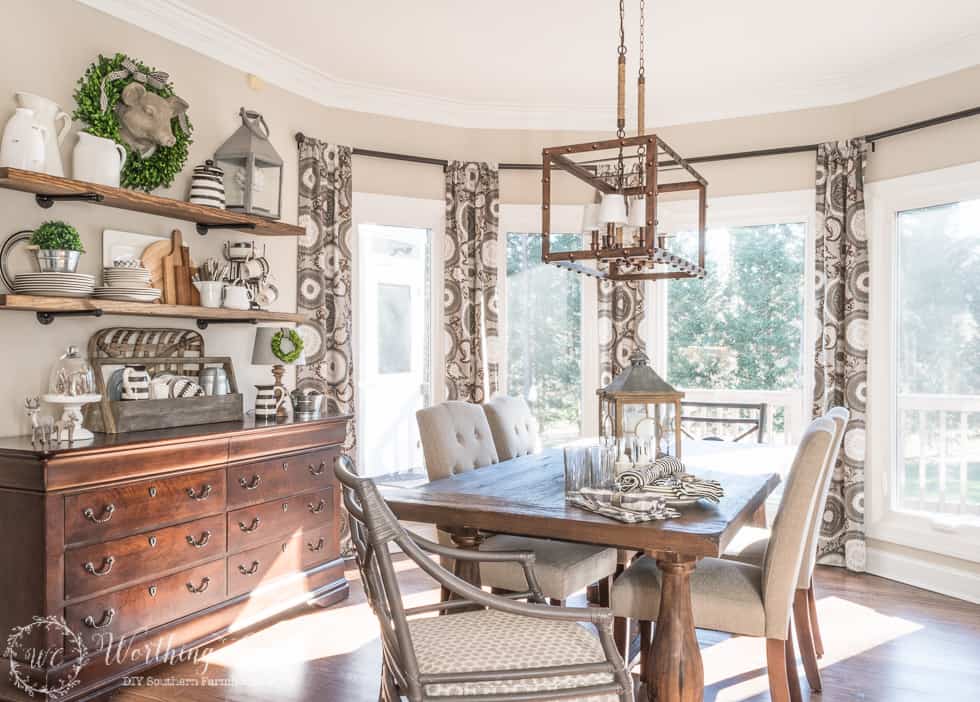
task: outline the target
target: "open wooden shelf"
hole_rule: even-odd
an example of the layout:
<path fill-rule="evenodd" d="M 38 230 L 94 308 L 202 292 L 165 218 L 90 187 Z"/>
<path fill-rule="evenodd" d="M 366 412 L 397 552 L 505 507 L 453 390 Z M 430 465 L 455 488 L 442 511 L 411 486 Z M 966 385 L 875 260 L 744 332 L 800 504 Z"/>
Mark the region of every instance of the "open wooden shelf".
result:
<path fill-rule="evenodd" d="M 258 310 L 241 310 L 155 303 L 129 302 L 89 298 L 71 298 L 6 294 L 0 296 L 0 310 L 31 311 L 37 313 L 39 322 L 48 325 L 56 316 L 101 316 L 105 314 L 197 319 L 199 327 L 205 328 L 208 323 L 251 323 L 266 322 L 299 323 L 305 319 L 301 314 Z"/>
<path fill-rule="evenodd" d="M 36 172 L 10 168 L 0 168 L 0 188 L 32 193 L 41 207 L 50 207 L 58 199 L 78 199 L 104 206 L 156 215 L 196 223 L 199 233 L 206 233 L 208 228 L 236 229 L 259 236 L 299 236 L 305 233 L 302 227 L 286 223 L 158 196 L 138 191 L 90 183 Z"/>

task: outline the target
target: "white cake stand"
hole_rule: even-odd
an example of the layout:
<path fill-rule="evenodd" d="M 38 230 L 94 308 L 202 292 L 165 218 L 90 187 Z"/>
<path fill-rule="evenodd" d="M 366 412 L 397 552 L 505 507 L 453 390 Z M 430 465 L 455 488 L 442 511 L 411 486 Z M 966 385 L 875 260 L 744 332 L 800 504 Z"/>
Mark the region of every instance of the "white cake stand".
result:
<path fill-rule="evenodd" d="M 54 394 L 46 394 L 41 397 L 47 403 L 63 406 L 63 412 L 60 420 L 62 425 L 54 438 L 60 442 L 69 443 L 69 434 L 67 427 L 73 424 L 74 426 L 71 436 L 71 441 L 81 441 L 94 439 L 94 434 L 82 426 L 82 416 L 81 409 L 83 405 L 100 401 L 101 394 L 90 394 L 73 396 Z"/>

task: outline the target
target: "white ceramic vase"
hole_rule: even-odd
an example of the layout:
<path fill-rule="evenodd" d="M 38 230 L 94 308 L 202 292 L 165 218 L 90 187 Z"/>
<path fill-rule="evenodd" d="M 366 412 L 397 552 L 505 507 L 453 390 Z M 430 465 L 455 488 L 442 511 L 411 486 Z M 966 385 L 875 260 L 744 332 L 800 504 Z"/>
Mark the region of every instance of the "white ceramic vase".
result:
<path fill-rule="evenodd" d="M 35 124 L 35 116 L 31 109 L 23 108 L 17 108 L 5 126 L 0 144 L 0 167 L 9 167 L 27 170 L 43 171 L 45 146 L 43 129 Z"/>
<path fill-rule="evenodd" d="M 84 132 L 78 132 L 79 139 L 73 150 L 73 177 L 78 180 L 115 187 L 119 187 L 120 181 L 120 173 L 126 161 L 127 153 L 126 148 L 110 139 L 100 137 Z"/>
<path fill-rule="evenodd" d="M 71 117 L 58 106 L 54 101 L 44 97 L 24 92 L 16 92 L 15 97 L 17 105 L 32 110 L 34 115 L 34 123 L 44 130 L 44 161 L 42 171 L 51 175 L 64 177 L 64 170 L 60 151 L 60 147 L 72 125 Z M 59 130 L 55 124 L 62 121 L 62 125 Z"/>

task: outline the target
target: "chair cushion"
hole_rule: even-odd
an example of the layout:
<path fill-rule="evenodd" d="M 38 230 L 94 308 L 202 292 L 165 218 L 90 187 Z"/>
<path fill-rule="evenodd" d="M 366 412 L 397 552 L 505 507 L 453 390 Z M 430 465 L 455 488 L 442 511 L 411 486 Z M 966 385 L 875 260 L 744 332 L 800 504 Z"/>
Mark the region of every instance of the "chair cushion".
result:
<path fill-rule="evenodd" d="M 707 558 L 700 560 L 691 575 L 692 602 L 695 627 L 750 636 L 765 636 L 766 626 L 762 589 L 762 569 L 756 566 L 722 559 Z M 611 600 L 612 609 L 616 616 L 656 622 L 660 607 L 661 573 L 653 558 L 643 557 L 634 562 L 614 583 Z"/>
<path fill-rule="evenodd" d="M 743 527 L 736 535 L 723 554 L 723 558 L 762 567 L 764 560 L 770 536 L 770 529 L 755 527 Z"/>
<path fill-rule="evenodd" d="M 569 542 L 500 534 L 488 538 L 480 548 L 484 551 L 533 551 L 536 557 L 534 572 L 543 593 L 546 597 L 564 600 L 573 594 L 614 573 L 617 565 L 617 553 L 614 549 Z M 514 591 L 524 591 L 527 587 L 522 568 L 516 563 L 481 563 L 481 573 L 482 585 Z"/>
<path fill-rule="evenodd" d="M 439 479 L 499 462 L 491 431 L 481 405 L 458 401 L 448 401 L 435 406 L 419 410 L 416 414 L 427 472 L 430 480 Z"/>
<path fill-rule="evenodd" d="M 500 460 L 506 460 L 538 452 L 540 448 L 537 422 L 523 398 L 500 395 L 482 406 L 492 433 L 495 446 Z"/>
<path fill-rule="evenodd" d="M 481 671 L 497 671 L 587 663 L 604 662 L 605 658 L 598 639 L 584 627 L 572 622 L 549 621 L 492 610 L 484 610 L 413 620 L 408 623 L 421 674 Z M 606 684 L 613 681 L 613 675 L 608 673 L 593 673 L 581 675 L 426 685 L 425 694 L 433 696 L 491 695 L 505 693 L 545 691 Z M 619 702 L 616 693 L 564 698 L 584 702 Z"/>

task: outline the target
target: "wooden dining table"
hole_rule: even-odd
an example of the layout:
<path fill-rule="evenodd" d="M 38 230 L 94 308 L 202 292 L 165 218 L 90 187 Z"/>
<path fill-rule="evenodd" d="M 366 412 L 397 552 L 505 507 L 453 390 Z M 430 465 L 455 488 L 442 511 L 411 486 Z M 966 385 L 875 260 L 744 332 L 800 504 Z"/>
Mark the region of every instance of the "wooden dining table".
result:
<path fill-rule="evenodd" d="M 704 500 L 679 508 L 681 517 L 628 525 L 565 503 L 563 456 L 561 449 L 552 449 L 412 487 L 382 486 L 382 494 L 399 519 L 434 524 L 450 530 L 458 547 L 479 549 L 482 531 L 557 539 L 641 551 L 656 559 L 662 573 L 662 593 L 649 664 L 642 673 L 649 699 L 659 702 L 702 702 L 704 686 L 703 664 L 695 632 L 689 579 L 700 558 L 720 556 L 739 529 L 753 518 L 781 480 L 775 472 L 734 473 L 699 466 L 697 476 L 719 480 L 726 494 L 717 505 Z M 479 566 L 457 560 L 458 575 L 479 587 Z"/>

